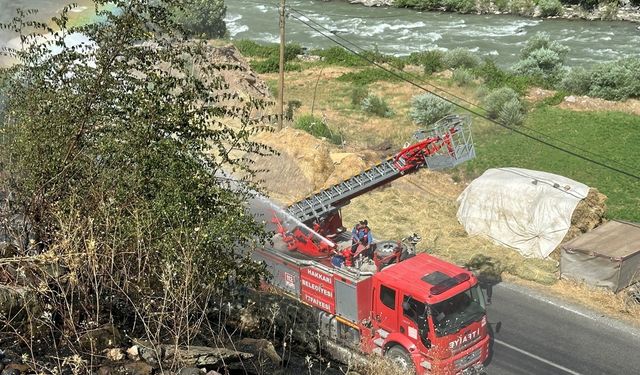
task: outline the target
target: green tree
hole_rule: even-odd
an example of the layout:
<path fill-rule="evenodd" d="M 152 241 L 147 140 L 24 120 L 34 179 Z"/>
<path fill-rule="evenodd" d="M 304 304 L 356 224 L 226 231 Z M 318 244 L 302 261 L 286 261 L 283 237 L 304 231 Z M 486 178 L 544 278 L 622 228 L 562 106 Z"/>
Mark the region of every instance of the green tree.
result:
<path fill-rule="evenodd" d="M 184 3 L 177 7 L 175 11 L 177 22 L 182 24 L 185 29 L 190 35 L 199 36 L 203 35 L 209 38 L 221 38 L 225 36 L 227 31 L 224 19 L 226 15 L 226 6 L 223 0 L 185 0 Z"/>
<path fill-rule="evenodd" d="M 247 213 L 246 202 L 253 194 L 249 182 L 252 171 L 245 155 L 269 153 L 268 149 L 249 138 L 260 129 L 261 120 L 258 114 L 265 106 L 264 101 L 235 94 L 224 81 L 219 71 L 238 68 L 209 61 L 209 48 L 203 43 L 183 40 L 172 15 L 172 7 L 183 5 L 178 1 L 115 1 L 118 12 L 99 11 L 105 22 L 79 27 L 67 26 L 67 8 L 55 19 L 56 29 L 27 21 L 28 12 L 20 12 L 10 27 L 18 32 L 25 48 L 9 52 L 21 62 L 2 72 L 6 95 L 0 131 L 0 172 L 8 176 L 0 181 L 0 191 L 11 192 L 11 206 L 26 217 L 26 225 L 34 240 L 18 251 L 22 254 L 40 253 L 59 269 L 67 270 L 65 277 L 58 277 L 44 267 L 31 270 L 39 281 L 38 297 L 47 304 L 56 320 L 43 322 L 49 327 L 43 339 L 74 349 L 85 330 L 110 322 L 138 329 L 133 332 L 153 340 L 171 340 L 177 344 L 188 343 L 196 337 L 211 305 L 227 294 L 234 284 L 257 285 L 264 269 L 234 249 L 249 248 L 265 239 L 264 227 Z M 35 39 L 23 30 L 37 26 L 53 35 L 45 44 L 29 43 Z M 84 34 L 91 42 L 73 45 L 64 38 L 71 33 Z M 240 185 L 229 180 L 226 176 L 235 171 L 246 176 Z M 99 10 L 112 0 L 95 0 Z M 5 329 L 0 334 L 4 337 L 16 333 Z M 60 52 L 54 54 L 49 51 L 55 45 Z"/>

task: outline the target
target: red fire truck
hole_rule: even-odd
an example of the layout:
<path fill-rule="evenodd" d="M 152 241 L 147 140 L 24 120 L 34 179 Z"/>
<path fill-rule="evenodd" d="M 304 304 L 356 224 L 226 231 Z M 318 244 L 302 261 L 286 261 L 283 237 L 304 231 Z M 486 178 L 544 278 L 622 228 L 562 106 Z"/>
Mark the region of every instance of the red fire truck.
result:
<path fill-rule="evenodd" d="M 278 210 L 266 200 L 253 205 L 256 212 L 270 215 L 276 231 L 272 245 L 254 251 L 253 258 L 265 263 L 272 276 L 270 283 L 292 297 L 317 309 L 320 330 L 332 341 L 350 349 L 387 356 L 401 367 L 422 374 L 457 374 L 480 373 L 489 353 L 489 338 L 484 299 L 475 276 L 469 271 L 425 253 L 415 255 L 415 244 L 419 239 L 417 234 L 402 241 L 384 241 L 372 244 L 353 246 L 351 234 L 344 230 L 339 209 L 355 197 L 422 167 L 438 169 L 458 164 L 475 156 L 469 128 L 471 119 L 461 116 L 449 116 L 439 122 L 429 135 L 423 132 L 417 134 L 418 141 L 385 161 L 361 173 L 292 205 L 285 210 Z"/>

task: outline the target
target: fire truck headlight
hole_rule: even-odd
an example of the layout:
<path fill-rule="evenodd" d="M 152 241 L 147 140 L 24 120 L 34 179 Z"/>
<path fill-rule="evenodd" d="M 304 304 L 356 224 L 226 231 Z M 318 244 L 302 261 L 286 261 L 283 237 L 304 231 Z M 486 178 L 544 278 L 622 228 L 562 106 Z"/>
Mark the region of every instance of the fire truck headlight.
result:
<path fill-rule="evenodd" d="M 422 367 L 428 370 L 431 370 L 432 367 L 430 362 L 426 361 L 423 361 L 420 363 Z"/>

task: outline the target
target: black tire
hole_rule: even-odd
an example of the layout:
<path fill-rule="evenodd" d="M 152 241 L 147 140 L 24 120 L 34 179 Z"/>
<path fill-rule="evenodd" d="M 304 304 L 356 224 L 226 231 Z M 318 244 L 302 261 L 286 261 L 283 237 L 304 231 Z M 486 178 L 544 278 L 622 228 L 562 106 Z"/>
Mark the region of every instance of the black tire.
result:
<path fill-rule="evenodd" d="M 399 368 L 404 371 L 406 371 L 410 374 L 415 374 L 415 367 L 412 358 L 401 346 L 397 346 L 397 345 L 390 348 L 386 351 L 385 356 L 395 364 Z"/>

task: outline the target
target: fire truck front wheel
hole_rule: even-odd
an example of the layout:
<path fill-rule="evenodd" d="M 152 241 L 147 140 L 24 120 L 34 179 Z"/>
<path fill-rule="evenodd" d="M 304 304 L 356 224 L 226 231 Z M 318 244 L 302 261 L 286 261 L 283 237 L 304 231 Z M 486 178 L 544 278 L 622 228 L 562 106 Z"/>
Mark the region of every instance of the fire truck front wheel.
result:
<path fill-rule="evenodd" d="M 407 371 L 412 374 L 415 373 L 415 369 L 413 361 L 410 355 L 400 346 L 393 346 L 386 351 L 385 356 L 391 360 L 396 366 L 403 370 Z"/>

